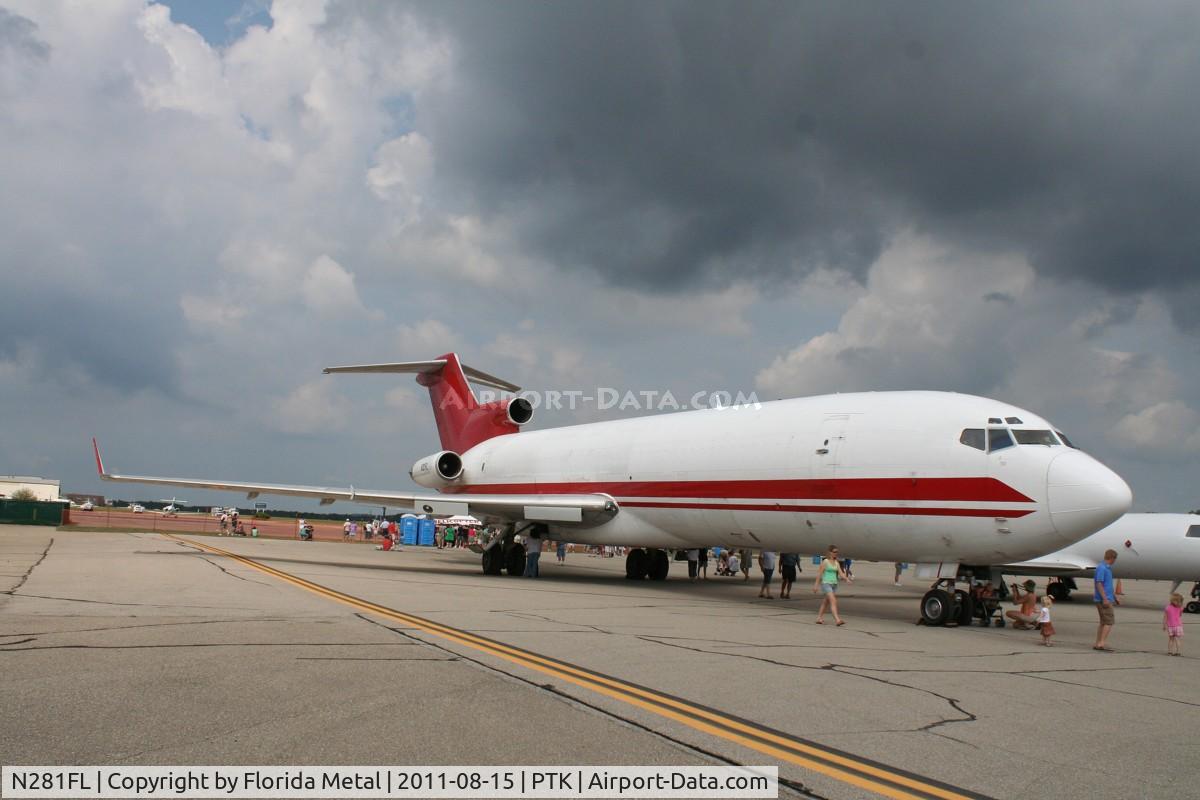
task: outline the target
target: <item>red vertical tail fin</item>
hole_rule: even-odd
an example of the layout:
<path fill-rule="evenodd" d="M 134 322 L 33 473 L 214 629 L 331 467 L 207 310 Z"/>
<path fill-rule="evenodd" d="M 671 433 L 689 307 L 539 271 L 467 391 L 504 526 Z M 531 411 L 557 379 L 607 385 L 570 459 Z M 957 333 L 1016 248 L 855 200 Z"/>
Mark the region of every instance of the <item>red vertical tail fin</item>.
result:
<path fill-rule="evenodd" d="M 354 372 L 359 373 L 415 373 L 419 384 L 428 389 L 442 448 L 461 454 L 481 442 L 499 435 L 514 433 L 532 417 L 532 406 L 522 398 L 503 399 L 480 404 L 470 386 L 470 381 L 508 392 L 518 392 L 520 387 L 462 364 L 455 353 L 448 353 L 429 361 L 325 368 L 324 373 Z"/>
<path fill-rule="evenodd" d="M 442 448 L 461 454 L 479 441 L 469 441 L 470 437 L 464 435 L 479 410 L 479 405 L 456 353 L 447 353 L 436 360 L 445 362 L 441 368 L 434 371 L 418 373 L 416 381 L 428 389 Z M 492 435 L 511 432 L 502 430 Z"/>

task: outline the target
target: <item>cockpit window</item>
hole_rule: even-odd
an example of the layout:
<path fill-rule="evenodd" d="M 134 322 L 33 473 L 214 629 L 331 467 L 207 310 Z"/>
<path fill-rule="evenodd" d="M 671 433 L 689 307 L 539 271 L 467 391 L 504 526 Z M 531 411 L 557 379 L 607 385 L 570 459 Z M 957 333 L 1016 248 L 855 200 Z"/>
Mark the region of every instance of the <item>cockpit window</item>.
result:
<path fill-rule="evenodd" d="M 988 420 L 988 424 L 997 424 L 995 425 L 1003 424 L 1003 420 L 998 417 L 990 417 Z"/>
<path fill-rule="evenodd" d="M 1078 449 L 1068 438 L 1067 436 L 1060 431 L 1054 431 L 1057 435 L 1065 445 L 1073 449 Z"/>
<path fill-rule="evenodd" d="M 1188 538 L 1200 538 L 1200 525 L 1191 525 L 1185 535 Z"/>
<path fill-rule="evenodd" d="M 986 449 L 986 441 L 984 429 L 964 429 L 960 436 L 960 443 L 964 444 L 982 451 Z"/>
<path fill-rule="evenodd" d="M 1008 424 L 1015 425 L 1023 424 L 1022 419 L 1015 417 L 1006 417 L 1005 420 Z"/>
<path fill-rule="evenodd" d="M 988 438 L 989 442 L 988 449 L 990 453 L 1013 446 L 1014 443 L 1007 429 L 999 428 L 1001 429 L 988 429 Z"/>
<path fill-rule="evenodd" d="M 1012 433 L 1018 444 L 1025 445 L 1036 445 L 1057 446 L 1060 444 L 1052 432 L 1048 430 L 1024 430 L 1014 429 Z"/>

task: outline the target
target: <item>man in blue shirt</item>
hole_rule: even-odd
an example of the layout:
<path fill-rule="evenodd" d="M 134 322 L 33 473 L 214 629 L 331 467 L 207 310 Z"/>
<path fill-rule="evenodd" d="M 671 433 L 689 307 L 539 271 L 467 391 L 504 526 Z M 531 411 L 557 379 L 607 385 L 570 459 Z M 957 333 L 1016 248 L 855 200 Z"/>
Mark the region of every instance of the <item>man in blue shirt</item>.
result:
<path fill-rule="evenodd" d="M 1113 607 L 1119 603 L 1114 592 L 1112 566 L 1117 557 L 1117 552 L 1111 548 L 1105 551 L 1104 560 L 1095 568 L 1094 583 L 1094 599 L 1099 615 L 1099 623 L 1094 650 L 1108 652 L 1113 650 L 1106 644 L 1108 635 L 1115 622 L 1115 617 Z"/>

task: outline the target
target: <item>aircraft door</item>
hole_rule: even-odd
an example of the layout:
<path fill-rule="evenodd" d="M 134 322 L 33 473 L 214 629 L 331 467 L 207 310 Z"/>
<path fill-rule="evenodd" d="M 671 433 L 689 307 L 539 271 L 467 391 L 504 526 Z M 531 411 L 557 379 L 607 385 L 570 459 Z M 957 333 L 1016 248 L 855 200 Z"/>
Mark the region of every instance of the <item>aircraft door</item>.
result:
<path fill-rule="evenodd" d="M 813 448 L 810 455 L 810 474 L 813 480 L 822 481 L 826 479 L 830 481 L 836 477 L 840 450 L 845 437 L 849 415 L 829 415 L 821 423 L 813 439 Z M 829 488 L 832 492 L 832 483 Z"/>
<path fill-rule="evenodd" d="M 811 449 L 809 457 L 811 486 L 810 497 L 817 501 L 837 501 L 836 480 L 850 415 L 826 415 L 809 444 Z M 809 513 L 807 525 L 814 532 L 820 531 L 822 540 L 833 541 L 842 531 L 843 515 L 839 513 L 822 513 L 814 510 Z"/>

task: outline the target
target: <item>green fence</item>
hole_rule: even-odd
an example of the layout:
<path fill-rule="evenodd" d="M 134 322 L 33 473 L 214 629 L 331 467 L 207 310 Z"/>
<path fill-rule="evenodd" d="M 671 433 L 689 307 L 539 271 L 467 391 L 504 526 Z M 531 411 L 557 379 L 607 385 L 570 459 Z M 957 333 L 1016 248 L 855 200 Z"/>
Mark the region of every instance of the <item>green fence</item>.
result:
<path fill-rule="evenodd" d="M 32 525 L 50 525 L 57 526 L 62 524 L 63 520 L 65 504 L 56 502 L 17 501 L 0 499 L 0 523 Z"/>

